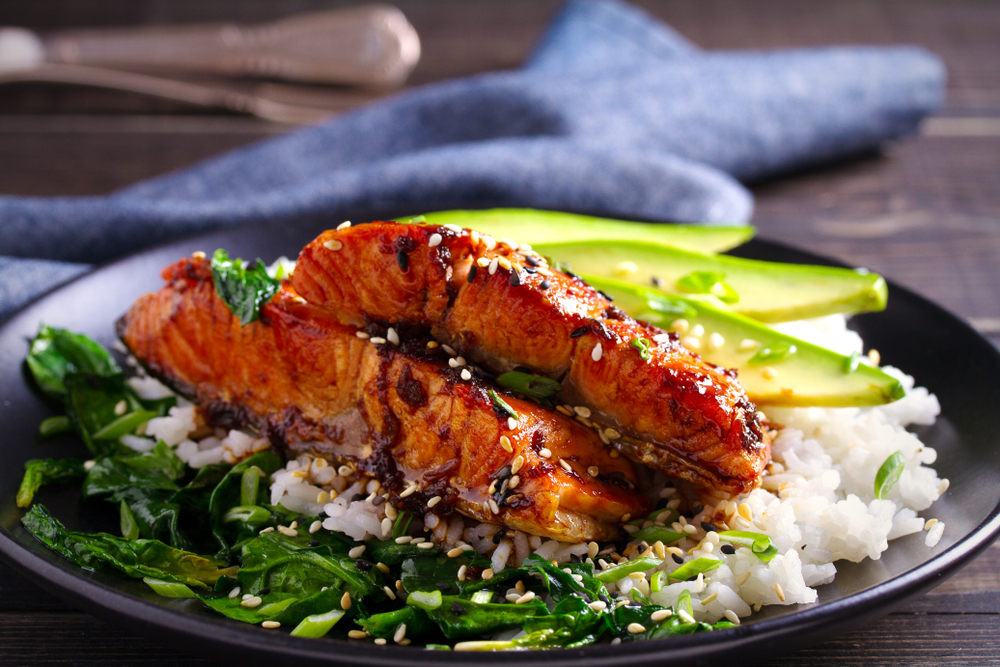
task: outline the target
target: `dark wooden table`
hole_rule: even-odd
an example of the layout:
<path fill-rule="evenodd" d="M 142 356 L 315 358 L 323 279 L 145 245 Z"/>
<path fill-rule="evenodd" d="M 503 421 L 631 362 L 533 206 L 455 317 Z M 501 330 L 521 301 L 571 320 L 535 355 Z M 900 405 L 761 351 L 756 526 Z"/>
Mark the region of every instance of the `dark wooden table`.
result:
<path fill-rule="evenodd" d="M 889 147 L 882 155 L 753 185 L 758 202 L 754 222 L 762 235 L 877 271 L 965 317 L 985 335 L 1000 344 L 1000 7 L 991 2 L 829 0 L 825 2 L 701 0 L 641 4 L 705 48 L 772 48 L 844 43 L 916 43 L 942 55 L 949 69 L 947 104 L 917 137 Z M 0 193 L 34 195 L 97 195 L 289 129 L 272 123 L 127 94 L 59 86 L 21 84 L 0 88 Z M 994 546 L 965 570 L 929 594 L 869 627 L 768 663 L 776 665 L 1000 665 L 1000 547 Z M 0 565 L 0 665 L 208 665 L 177 648 L 127 634 L 64 604 Z M 517 67 L 558 5 L 551 1 L 397 0 L 423 39 L 423 56 L 409 86 L 477 72 Z M 332 6 L 321 0 L 210 2 L 204 0 L 132 1 L 35 0 L 0 5 L 0 24 L 45 28 L 217 20 L 265 21 L 286 13 Z M 271 86 L 261 91 L 278 99 L 299 100 L 337 111 L 376 97 L 370 93 L 329 93 Z"/>

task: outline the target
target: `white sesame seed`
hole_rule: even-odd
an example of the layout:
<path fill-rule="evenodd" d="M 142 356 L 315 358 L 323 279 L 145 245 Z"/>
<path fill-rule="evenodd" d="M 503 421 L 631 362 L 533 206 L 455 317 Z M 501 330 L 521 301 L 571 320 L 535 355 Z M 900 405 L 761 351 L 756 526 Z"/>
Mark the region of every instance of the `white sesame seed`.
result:
<path fill-rule="evenodd" d="M 203 251 L 196 251 L 192 253 L 192 257 L 196 259 L 205 259 L 207 254 Z"/>
<path fill-rule="evenodd" d="M 537 269 L 537 273 L 546 277 L 553 277 L 554 274 L 548 269 L 543 267 L 538 267 Z"/>
<path fill-rule="evenodd" d="M 441 495 L 437 495 L 428 500 L 427 505 L 428 508 L 431 508 L 438 504 L 442 499 Z"/>
<path fill-rule="evenodd" d="M 392 589 L 389 586 L 385 585 L 387 586 L 383 586 L 383 590 L 391 600 L 396 600 L 396 596 Z"/>
<path fill-rule="evenodd" d="M 229 599 L 234 599 L 239 596 L 241 590 L 240 587 L 236 587 L 230 591 L 229 596 L 228 594 Z"/>
<path fill-rule="evenodd" d="M 438 347 L 440 345 L 435 341 L 428 341 L 426 345 L 427 349 L 434 349 Z"/>
<path fill-rule="evenodd" d="M 456 358 L 449 358 L 448 363 L 449 367 L 454 369 L 460 366 L 462 366 L 461 365 Z"/>
<path fill-rule="evenodd" d="M 467 569 L 467 565 L 463 565 L 458 569 L 457 577 L 459 581 L 464 581 L 466 576 Z"/>
<path fill-rule="evenodd" d="M 495 238 L 487 234 L 482 235 L 482 240 L 487 250 L 493 250 L 496 246 L 497 242 L 496 242 Z"/>
<path fill-rule="evenodd" d="M 680 341 L 683 346 L 691 350 L 695 350 L 700 349 L 701 345 L 701 340 L 693 336 L 683 336 Z"/>
<path fill-rule="evenodd" d="M 359 558 L 364 552 L 367 546 L 363 545 L 360 545 L 349 550 L 348 555 L 351 558 Z"/>
<path fill-rule="evenodd" d="M 326 491 L 320 491 L 317 495 L 316 504 L 323 505 L 327 503 L 330 499 L 330 494 Z M 310 532 L 315 532 L 314 530 Z"/>
<path fill-rule="evenodd" d="M 742 339 L 738 346 L 738 351 L 751 351 L 757 349 L 761 344 L 760 342 L 752 339 Z"/>
<path fill-rule="evenodd" d="M 385 509 L 385 514 L 387 518 L 391 519 L 395 519 L 398 515 L 396 508 L 390 504 L 386 504 Z"/>
<path fill-rule="evenodd" d="M 517 250 L 519 244 L 510 239 L 505 238 L 500 240 L 500 244 L 505 246 L 511 250 Z"/>
<path fill-rule="evenodd" d="M 628 632 L 632 634 L 639 634 L 645 632 L 646 628 L 642 625 L 638 623 L 632 622 L 627 627 Z"/>
<path fill-rule="evenodd" d="M 482 572 L 481 576 L 484 581 L 487 581 L 493 578 L 494 574 L 494 570 L 491 568 L 487 568 Z"/>
<path fill-rule="evenodd" d="M 518 424 L 518 420 L 512 416 L 507 418 L 507 425 L 508 429 L 513 430 L 517 428 Z"/>
<path fill-rule="evenodd" d="M 457 351 L 450 346 L 446 344 L 441 345 L 442 350 L 453 357 L 457 355 Z"/>
<path fill-rule="evenodd" d="M 274 527 L 269 526 L 259 531 L 260 536 L 261 535 L 272 532 L 274 531 Z"/>
<path fill-rule="evenodd" d="M 127 410 L 128 406 L 127 402 L 124 398 L 115 405 L 114 410 L 114 414 L 118 416 L 124 415 Z"/>
<path fill-rule="evenodd" d="M 561 467 L 568 472 L 572 472 L 572 469 L 569 463 L 562 458 L 559 458 L 558 461 Z"/>
<path fill-rule="evenodd" d="M 295 537 L 299 534 L 295 529 L 279 525 L 278 528 L 279 532 L 289 537 Z"/>
<path fill-rule="evenodd" d="M 339 467 L 337 471 L 339 476 L 344 477 L 348 477 L 354 473 L 354 470 L 351 466 L 343 465 Z"/>
<path fill-rule="evenodd" d="M 701 606 L 706 606 L 715 600 L 718 596 L 718 592 L 713 592 L 708 596 L 701 601 Z"/>
<path fill-rule="evenodd" d="M 622 515 L 621 520 L 622 524 L 628 522 L 631 518 L 631 514 L 629 513 L 625 513 L 627 514 Z"/>
<path fill-rule="evenodd" d="M 672 616 L 673 612 L 669 609 L 661 609 L 651 614 L 650 619 L 654 622 L 660 622 Z"/>
<path fill-rule="evenodd" d="M 873 348 L 868 353 L 868 357 L 873 366 L 878 367 L 881 359 L 880 354 L 878 350 Z"/>
<path fill-rule="evenodd" d="M 612 640 L 611 639 L 610 645 L 619 645 L 622 643 L 622 639 L 619 637 L 617 637 Z"/>
<path fill-rule="evenodd" d="M 242 607 L 250 608 L 254 608 L 262 604 L 262 598 L 255 596 L 251 597 L 240 602 Z"/>
<path fill-rule="evenodd" d="M 379 337 L 371 337 L 370 340 L 371 343 L 379 345 L 384 344 L 387 342 L 385 338 Z"/>
<path fill-rule="evenodd" d="M 349 592 L 345 592 L 342 597 L 340 602 L 342 609 L 347 610 L 351 608 L 352 603 L 351 596 Z"/>
<path fill-rule="evenodd" d="M 785 596 L 783 590 L 779 583 L 775 583 L 774 589 L 776 594 L 780 601 L 785 601 Z"/>
<path fill-rule="evenodd" d="M 714 332 L 709 335 L 708 348 L 711 350 L 715 350 L 721 347 L 726 342 L 723 336 L 717 332 Z"/>
<path fill-rule="evenodd" d="M 243 595 L 241 599 L 243 600 L 247 600 L 251 599 L 255 597 L 252 593 L 248 593 Z"/>
<path fill-rule="evenodd" d="M 551 457 L 552 453 L 550 449 L 546 448 L 542 448 L 538 453 L 541 458 L 547 459 Z"/>
<path fill-rule="evenodd" d="M 778 374 L 777 370 L 772 367 L 765 367 L 762 371 L 762 376 L 767 379 L 774 379 Z"/>
<path fill-rule="evenodd" d="M 460 556 L 464 553 L 464 549 L 459 547 L 455 547 L 447 552 L 448 557 L 453 558 Z"/>
<path fill-rule="evenodd" d="M 381 520 L 380 526 L 383 536 L 387 536 L 390 532 L 393 524 L 393 520 L 388 517 L 386 517 Z"/>
<path fill-rule="evenodd" d="M 725 618 L 735 625 L 740 625 L 740 619 L 738 615 L 734 611 L 730 609 L 725 609 L 724 614 Z"/>
<path fill-rule="evenodd" d="M 494 514 L 499 514 L 500 511 L 497 503 L 494 499 L 490 498 L 488 502 L 489 506 L 491 510 Z"/>
<path fill-rule="evenodd" d="M 410 543 L 414 539 L 410 536 L 406 536 L 405 535 L 394 539 L 395 543 L 400 544 Z"/>
<path fill-rule="evenodd" d="M 348 631 L 348 637 L 352 639 L 363 639 L 367 637 L 367 632 L 361 630 L 357 630 L 356 629 Z"/>
<path fill-rule="evenodd" d="M 602 601 L 598 600 L 590 603 L 587 605 L 593 610 L 599 612 L 604 610 L 607 608 L 607 604 Z"/>
<path fill-rule="evenodd" d="M 351 227 L 351 221 L 344 221 L 337 226 L 336 229 L 338 231 Z"/>
<path fill-rule="evenodd" d="M 590 409 L 584 406 L 575 406 L 573 409 L 576 414 L 582 417 L 586 418 L 590 418 L 592 413 Z"/>
<path fill-rule="evenodd" d="M 442 226 L 445 230 L 446 229 L 455 233 L 461 233 L 463 230 L 463 228 L 455 224 L 446 224 Z"/>
<path fill-rule="evenodd" d="M 488 266 L 488 271 L 489 275 L 494 275 L 496 272 L 499 265 L 499 258 L 494 257 Z"/>
<path fill-rule="evenodd" d="M 523 604 L 528 602 L 535 598 L 535 593 L 532 591 L 528 591 L 515 600 L 515 604 Z"/>
<path fill-rule="evenodd" d="M 261 623 L 263 628 L 268 629 L 276 629 L 282 627 L 280 622 L 268 620 Z"/>
<path fill-rule="evenodd" d="M 696 623 L 694 617 L 685 610 L 682 609 L 677 612 L 679 617 L 686 623 Z"/>
<path fill-rule="evenodd" d="M 312 534 L 316 533 L 322 526 L 322 521 L 316 520 L 309 526 L 309 533 Z"/>
<path fill-rule="evenodd" d="M 518 473 L 524 464 L 524 459 L 522 455 L 518 454 L 513 460 L 511 464 L 511 470 L 514 474 Z"/>
<path fill-rule="evenodd" d="M 747 503 L 741 503 L 737 509 L 740 517 L 749 522 L 753 521 L 753 516 L 752 511 L 750 507 Z"/>
<path fill-rule="evenodd" d="M 503 257 L 497 258 L 498 266 L 506 271 L 510 271 L 512 267 L 511 262 L 507 258 Z"/>
<path fill-rule="evenodd" d="M 388 341 L 394 345 L 399 345 L 400 341 L 398 334 L 394 328 L 390 327 L 387 331 L 386 338 Z"/>
<path fill-rule="evenodd" d="M 400 498 L 404 498 L 409 496 L 416 492 L 417 488 L 417 484 L 413 483 L 405 489 L 400 494 Z"/>
<path fill-rule="evenodd" d="M 598 342 L 595 346 L 592 351 L 592 359 L 596 362 L 601 360 L 603 353 L 602 343 Z"/>
<path fill-rule="evenodd" d="M 334 239 L 323 242 L 323 246 L 328 249 L 334 251 L 338 251 L 343 248 L 343 244 L 341 241 Z"/>
<path fill-rule="evenodd" d="M 476 265 L 480 268 L 485 268 L 489 266 L 491 262 L 490 258 L 484 257 L 479 257 L 476 261 Z"/>
<path fill-rule="evenodd" d="M 931 529 L 939 520 L 935 518 L 932 518 L 927 520 L 924 526 L 924 530 L 926 531 Z"/>
<path fill-rule="evenodd" d="M 505 435 L 501 435 L 499 441 L 500 446 L 506 451 L 512 454 L 513 448 L 510 439 Z"/>
<path fill-rule="evenodd" d="M 460 374 L 461 379 L 464 381 L 468 381 L 472 379 L 472 374 L 467 368 L 463 368 Z"/>
<path fill-rule="evenodd" d="M 429 247 L 435 247 L 439 245 L 443 240 L 441 234 L 435 233 L 430 236 L 428 243 Z"/>
<path fill-rule="evenodd" d="M 697 530 L 695 526 L 690 524 L 683 526 L 683 531 L 681 532 L 687 532 L 685 533 L 691 534 L 695 533 Z"/>
<path fill-rule="evenodd" d="M 510 478 L 509 485 L 509 489 L 514 489 L 518 486 L 520 481 L 520 477 L 515 474 Z"/>
<path fill-rule="evenodd" d="M 382 646 L 386 644 L 387 640 L 384 638 L 377 638 L 374 640 L 374 644 Z"/>
<path fill-rule="evenodd" d="M 84 462 L 83 466 L 86 471 L 90 471 L 96 464 L 96 461 L 92 460 L 88 460 Z"/>

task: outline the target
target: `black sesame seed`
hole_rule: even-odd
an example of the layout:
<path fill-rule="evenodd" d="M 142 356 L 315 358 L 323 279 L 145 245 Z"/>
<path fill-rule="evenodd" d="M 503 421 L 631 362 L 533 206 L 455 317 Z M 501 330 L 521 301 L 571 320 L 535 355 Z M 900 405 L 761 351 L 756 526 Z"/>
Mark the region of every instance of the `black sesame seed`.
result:
<path fill-rule="evenodd" d="M 614 298 L 610 295 L 602 290 L 597 290 L 598 293 L 610 302 L 614 302 Z"/>
<path fill-rule="evenodd" d="M 450 584 L 446 582 L 439 582 L 435 584 L 435 585 L 440 591 L 445 592 L 449 591 L 450 587 Z"/>
<path fill-rule="evenodd" d="M 320 542 L 319 541 L 314 539 L 315 540 L 311 540 L 308 542 L 308 546 L 312 547 L 316 547 L 320 546 Z"/>
<path fill-rule="evenodd" d="M 736 550 L 734 546 L 730 544 L 725 544 L 720 547 L 721 552 L 728 555 L 732 555 L 736 553 Z"/>
<path fill-rule="evenodd" d="M 582 556 L 575 554 L 571 554 L 571 558 L 570 562 L 573 563 L 579 563 L 583 562 L 583 560 Z"/>
<path fill-rule="evenodd" d="M 375 496 L 377 497 L 372 500 L 372 505 L 377 507 L 386 502 L 386 498 L 383 496 Z"/>
<path fill-rule="evenodd" d="M 589 327 L 587 326 L 581 326 L 573 331 L 570 335 L 571 338 L 577 338 L 583 336 L 588 331 Z"/>
<path fill-rule="evenodd" d="M 699 504 L 692 509 L 692 514 L 695 515 L 701 513 L 704 509 L 704 505 L 700 504 Z"/>
<path fill-rule="evenodd" d="M 478 268 L 477 264 L 473 264 L 470 269 L 468 275 L 467 282 L 472 283 L 475 279 L 477 274 Z"/>
<path fill-rule="evenodd" d="M 672 554 L 672 559 L 678 564 L 682 564 L 684 563 L 684 559 L 680 556 L 676 554 Z"/>
<path fill-rule="evenodd" d="M 499 544 L 506 536 L 506 532 L 502 529 L 493 535 L 492 540 L 494 544 Z"/>
<path fill-rule="evenodd" d="M 525 255 L 525 260 L 530 266 L 535 267 L 539 266 L 538 260 L 532 255 Z"/>
<path fill-rule="evenodd" d="M 659 278 L 655 276 L 651 276 L 651 283 L 656 287 L 662 287 L 663 283 L 662 279 Z"/>
<path fill-rule="evenodd" d="M 694 513 L 693 511 L 688 511 L 681 514 L 684 518 L 689 519 L 687 520 L 693 519 Z"/>
<path fill-rule="evenodd" d="M 374 565 L 370 562 L 362 560 L 356 560 L 355 564 L 358 569 L 362 571 L 367 572 L 371 570 Z"/>
<path fill-rule="evenodd" d="M 537 269 L 529 266 L 527 267 L 522 267 L 524 271 L 528 273 L 533 275 L 537 273 Z"/>
<path fill-rule="evenodd" d="M 452 607 L 452 611 L 456 614 L 465 614 L 465 609 L 462 605 L 457 602 L 453 602 Z"/>
<path fill-rule="evenodd" d="M 803 544 L 800 549 L 803 550 L 808 546 L 805 544 Z"/>
<path fill-rule="evenodd" d="M 363 494 L 357 493 L 352 496 L 351 502 L 359 501 L 364 499 L 368 497 Z"/>
<path fill-rule="evenodd" d="M 544 279 L 539 285 L 542 290 L 546 290 L 550 288 L 551 287 L 551 283 L 548 279 Z"/>
<path fill-rule="evenodd" d="M 716 530 L 716 526 L 711 523 L 703 521 L 700 525 L 706 532 L 712 532 Z"/>
<path fill-rule="evenodd" d="M 402 271 L 405 272 L 408 270 L 408 257 L 405 251 L 401 250 L 397 254 L 397 261 Z"/>
<path fill-rule="evenodd" d="M 666 508 L 667 505 L 669 501 L 667 498 L 662 498 L 657 502 L 656 507 L 657 510 Z"/>
<path fill-rule="evenodd" d="M 619 596 L 619 591 L 616 590 L 616 591 L 612 593 L 610 597 L 613 599 L 617 599 Z"/>
<path fill-rule="evenodd" d="M 631 534 L 623 528 L 619 528 L 619 534 L 623 539 L 628 540 L 631 538 Z"/>
<path fill-rule="evenodd" d="M 603 594 L 598 594 L 598 599 L 608 605 L 610 605 L 610 600 L 607 595 Z"/>
<path fill-rule="evenodd" d="M 509 281 L 512 286 L 519 286 L 521 282 L 520 273 L 516 269 L 512 269 L 510 273 Z"/>
<path fill-rule="evenodd" d="M 263 587 L 263 588 L 259 590 L 258 595 L 266 595 L 270 593 L 271 591 L 270 587 Z"/>

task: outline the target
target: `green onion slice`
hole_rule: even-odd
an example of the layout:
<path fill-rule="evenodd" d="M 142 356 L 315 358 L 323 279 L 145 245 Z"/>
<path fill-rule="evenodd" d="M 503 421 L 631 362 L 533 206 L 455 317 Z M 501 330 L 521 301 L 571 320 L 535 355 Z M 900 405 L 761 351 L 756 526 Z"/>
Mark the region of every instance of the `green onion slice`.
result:
<path fill-rule="evenodd" d="M 342 610 L 333 610 L 325 613 L 309 616 L 302 620 L 290 633 L 292 636 L 312 638 L 320 638 L 327 634 L 330 630 L 346 613 Z"/>
<path fill-rule="evenodd" d="M 642 360 L 648 362 L 650 358 L 650 351 L 652 344 L 650 340 L 643 338 L 636 338 L 631 341 L 630 345 L 638 349 Z"/>
<path fill-rule="evenodd" d="M 747 363 L 750 365 L 778 362 L 797 352 L 797 346 L 786 341 L 776 341 L 778 342 L 761 347 L 756 354 L 749 359 Z"/>
<path fill-rule="evenodd" d="M 668 578 L 684 581 L 697 577 L 697 575 L 715 570 L 723 564 L 723 561 L 711 558 L 702 557 L 689 562 L 682 565 L 672 572 L 668 574 Z"/>
<path fill-rule="evenodd" d="M 96 440 L 113 440 L 125 435 L 134 433 L 137 428 L 151 419 L 157 416 L 156 412 L 141 410 L 136 411 L 123 415 L 111 422 L 94 433 L 92 438 Z"/>
<path fill-rule="evenodd" d="M 676 612 L 684 611 L 693 617 L 693 609 L 690 591 L 684 589 L 680 594 L 677 601 L 676 608 Z"/>
<path fill-rule="evenodd" d="M 546 377 L 512 371 L 499 375 L 496 379 L 497 384 L 514 392 L 525 396 L 542 400 L 550 398 L 562 390 L 562 385 L 557 381 Z M 510 412 L 510 408 L 504 403 L 502 407 Z M 494 395 L 494 401 L 499 400 Z"/>
<path fill-rule="evenodd" d="M 852 373 L 857 370 L 861 356 L 857 351 L 852 351 L 849 357 L 846 358 L 844 364 L 844 369 L 845 373 Z"/>
<path fill-rule="evenodd" d="M 270 617 L 276 615 L 298 601 L 294 598 L 286 598 L 286 599 L 273 602 L 257 608 L 256 613 L 261 616 L 266 617 Z"/>
<path fill-rule="evenodd" d="M 640 530 L 632 534 L 630 539 L 637 540 L 643 540 L 651 544 L 657 541 L 661 541 L 664 545 L 673 543 L 687 536 L 687 534 L 674 532 L 665 528 L 657 526 L 651 526 Z"/>
<path fill-rule="evenodd" d="M 676 284 L 679 291 L 687 293 L 704 294 L 709 294 L 726 303 L 736 303 L 739 299 L 739 295 L 731 286 L 724 282 L 725 274 L 720 272 L 708 271 L 695 271 L 679 278 Z"/>
<path fill-rule="evenodd" d="M 661 564 L 663 560 L 647 557 L 625 562 L 594 574 L 596 579 L 605 583 L 616 581 L 625 577 L 632 573 L 651 570 Z"/>
<path fill-rule="evenodd" d="M 517 412 L 499 396 L 498 396 L 494 390 L 490 389 L 488 393 L 492 400 L 494 405 L 505 411 L 509 415 L 515 419 L 519 419 L 519 416 Z"/>
<path fill-rule="evenodd" d="M 492 592 L 488 590 L 481 590 L 474 592 L 471 598 L 472 602 L 479 604 L 484 604 L 490 602 L 493 596 Z"/>
<path fill-rule="evenodd" d="M 877 472 L 874 483 L 874 491 L 876 498 L 882 500 L 886 499 L 889 492 L 898 480 L 905 466 L 905 462 L 901 451 L 897 451 L 885 460 Z"/>
<path fill-rule="evenodd" d="M 656 571 L 650 578 L 650 586 L 651 592 L 658 592 L 668 585 L 668 578 L 666 572 L 662 571 Z"/>
<path fill-rule="evenodd" d="M 417 607 L 426 611 L 430 611 L 436 609 L 442 605 L 442 593 L 438 590 L 429 592 L 415 591 L 409 594 L 405 604 Z"/>
<path fill-rule="evenodd" d="M 134 516 L 125 500 L 122 500 L 120 504 L 120 527 L 123 537 L 129 540 L 135 540 L 139 538 L 140 534 L 139 527 Z"/>
<path fill-rule="evenodd" d="M 39 427 L 39 436 L 46 438 L 66 432 L 71 432 L 73 428 L 71 420 L 66 415 L 57 415 L 43 420 Z"/>
<path fill-rule="evenodd" d="M 771 538 L 764 534 L 745 531 L 726 531 L 718 533 L 720 540 L 724 540 L 731 543 L 743 546 L 750 547 L 752 551 L 761 560 L 767 562 L 771 560 L 778 553 L 777 548 L 771 544 Z"/>
<path fill-rule="evenodd" d="M 144 577 L 143 580 L 154 592 L 161 596 L 171 598 L 196 598 L 195 594 L 187 585 L 179 583 L 159 580 L 149 577 Z"/>

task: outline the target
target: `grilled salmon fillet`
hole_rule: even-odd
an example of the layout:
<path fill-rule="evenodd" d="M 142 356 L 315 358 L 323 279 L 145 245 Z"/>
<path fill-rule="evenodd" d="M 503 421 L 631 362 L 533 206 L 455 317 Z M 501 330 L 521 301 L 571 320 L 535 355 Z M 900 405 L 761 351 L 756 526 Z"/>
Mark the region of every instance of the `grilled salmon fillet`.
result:
<path fill-rule="evenodd" d="M 199 403 L 211 421 L 229 426 L 252 424 L 277 445 L 293 452 L 309 452 L 338 464 L 348 463 L 378 479 L 398 507 L 424 513 L 430 500 L 439 495 L 434 511 L 442 515 L 452 512 L 563 541 L 606 540 L 617 536 L 622 515 L 642 515 L 648 508 L 631 461 L 613 457 L 594 432 L 550 409 L 508 395 L 502 399 L 518 414 L 516 420 L 496 405 L 486 382 L 450 366 L 440 348 L 429 348 L 426 339 L 376 343 L 355 328 L 341 324 L 330 310 L 306 303 L 287 285 L 262 309 L 259 321 L 243 326 L 216 294 L 208 261 L 197 257 L 177 262 L 162 272 L 168 284 L 158 292 L 141 297 L 118 323 L 119 337 L 150 371 Z"/>
<path fill-rule="evenodd" d="M 572 274 L 553 269 L 529 248 L 450 225 L 432 226 L 378 222 L 324 232 L 301 251 L 292 280 L 295 290 L 310 303 L 326 307 L 347 325 L 406 323 L 423 328 L 495 374 L 521 366 L 564 383 L 559 399 L 584 408 L 581 422 L 594 426 L 628 457 L 662 472 L 713 488 L 738 493 L 756 487 L 769 458 L 769 442 L 754 407 L 737 381 L 735 372 L 713 366 L 682 346 L 675 336 L 626 316 L 603 295 Z M 641 338 L 650 344 L 647 360 L 631 342 Z"/>

